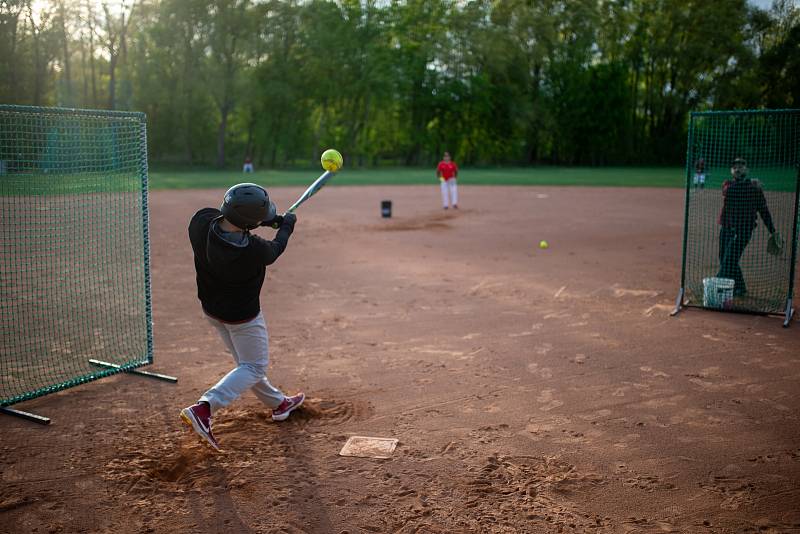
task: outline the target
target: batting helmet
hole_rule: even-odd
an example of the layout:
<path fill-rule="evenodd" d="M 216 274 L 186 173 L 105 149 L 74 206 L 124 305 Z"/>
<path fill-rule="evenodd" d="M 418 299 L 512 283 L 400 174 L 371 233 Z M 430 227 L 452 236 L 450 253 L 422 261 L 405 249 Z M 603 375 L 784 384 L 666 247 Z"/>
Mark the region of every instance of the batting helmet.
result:
<path fill-rule="evenodd" d="M 242 229 L 249 230 L 256 228 L 264 221 L 272 220 L 276 214 L 276 207 L 270 200 L 268 194 L 264 188 L 252 183 L 241 183 L 231 187 L 226 193 L 220 211 L 229 222 Z"/>

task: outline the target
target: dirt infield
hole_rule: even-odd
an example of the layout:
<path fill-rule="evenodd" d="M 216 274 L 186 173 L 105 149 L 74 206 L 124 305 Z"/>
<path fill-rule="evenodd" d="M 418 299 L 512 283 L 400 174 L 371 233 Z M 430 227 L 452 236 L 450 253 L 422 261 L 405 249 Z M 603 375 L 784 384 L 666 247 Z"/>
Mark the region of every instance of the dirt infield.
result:
<path fill-rule="evenodd" d="M 303 207 L 289 249 L 270 272 L 261 298 L 271 335 L 271 380 L 290 393 L 303 389 L 311 399 L 285 423 L 273 423 L 251 393 L 216 417 L 215 431 L 225 451 L 217 455 L 182 427 L 177 412 L 231 368 L 230 358 L 201 313 L 195 294 L 194 271 L 185 227 L 195 208 L 218 204 L 222 191 L 154 192 L 151 197 L 152 271 L 157 371 L 180 376 L 177 386 L 132 376 L 116 376 L 26 403 L 19 407 L 54 418 L 49 428 L 5 417 L 0 420 L 0 532 L 233 532 L 427 532 L 800 532 L 800 323 L 783 330 L 780 318 L 692 311 L 668 318 L 679 280 L 684 194 L 677 190 L 461 187 L 463 210 L 444 214 L 438 207 L 438 187 L 398 187 L 328 188 Z M 400 442 L 389 460 L 340 457 L 337 453 L 351 434 L 395 438 Z M 287 206 L 302 190 L 275 189 L 278 206 Z M 395 218 L 385 221 L 378 216 L 381 199 L 393 199 Z M 550 241 L 550 250 L 536 247 L 541 238 Z"/>

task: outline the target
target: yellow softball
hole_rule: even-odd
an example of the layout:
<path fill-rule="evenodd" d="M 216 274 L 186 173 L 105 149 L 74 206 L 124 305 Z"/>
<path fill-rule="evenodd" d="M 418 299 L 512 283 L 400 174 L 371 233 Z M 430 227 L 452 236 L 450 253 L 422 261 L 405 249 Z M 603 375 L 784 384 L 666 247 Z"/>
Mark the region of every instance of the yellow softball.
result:
<path fill-rule="evenodd" d="M 321 160 L 321 165 L 326 171 L 335 172 L 339 171 L 343 165 L 343 157 L 336 149 L 327 149 L 322 153 Z"/>

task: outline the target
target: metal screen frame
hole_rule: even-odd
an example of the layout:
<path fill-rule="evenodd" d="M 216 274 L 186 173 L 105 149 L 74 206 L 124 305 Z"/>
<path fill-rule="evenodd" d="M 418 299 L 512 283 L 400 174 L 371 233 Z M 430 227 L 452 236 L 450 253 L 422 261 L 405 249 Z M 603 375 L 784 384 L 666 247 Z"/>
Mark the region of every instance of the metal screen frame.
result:
<path fill-rule="evenodd" d="M 772 315 L 784 317 L 783 327 L 788 327 L 794 314 L 793 297 L 797 258 L 800 221 L 800 145 L 795 150 L 795 160 L 793 165 L 796 170 L 792 226 L 788 243 L 791 247 L 788 286 L 785 309 L 783 313 L 743 309 L 727 309 L 706 306 L 701 302 L 686 302 L 687 249 L 689 234 L 689 226 L 690 202 L 693 186 L 693 165 L 696 159 L 694 138 L 696 119 L 711 116 L 741 116 L 790 114 L 800 116 L 800 109 L 777 109 L 773 110 L 708 111 L 698 112 L 691 112 L 687 134 L 685 199 L 684 204 L 684 221 L 680 286 L 675 307 L 671 315 L 676 315 L 685 307 L 692 307 L 715 311 L 761 315 Z"/>
<path fill-rule="evenodd" d="M 50 115 L 105 117 L 136 121 L 138 125 L 138 171 L 140 182 L 141 204 L 141 235 L 143 247 L 143 276 L 144 282 L 141 288 L 141 296 L 144 300 L 145 326 L 145 349 L 141 357 L 121 365 L 93 359 L 86 360 L 97 369 L 91 373 L 41 387 L 35 390 L 0 399 L 0 411 L 14 415 L 19 415 L 41 423 L 48 423 L 49 419 L 8 408 L 11 405 L 36 398 L 122 372 L 139 374 L 175 382 L 176 378 L 164 375 L 135 370 L 141 367 L 152 364 L 154 360 L 153 353 L 152 299 L 151 290 L 149 218 L 149 207 L 148 200 L 149 194 L 147 148 L 146 115 L 141 112 L 116 111 L 7 105 L 0 105 L 0 113 L 16 113 Z"/>

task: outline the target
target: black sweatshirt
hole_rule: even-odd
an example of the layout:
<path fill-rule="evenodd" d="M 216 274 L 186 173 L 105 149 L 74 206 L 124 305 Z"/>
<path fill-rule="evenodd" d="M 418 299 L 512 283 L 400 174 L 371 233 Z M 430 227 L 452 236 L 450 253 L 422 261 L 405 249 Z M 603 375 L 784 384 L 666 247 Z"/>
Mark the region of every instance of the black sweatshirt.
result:
<path fill-rule="evenodd" d="M 191 219 L 188 231 L 193 251 L 197 276 L 198 296 L 204 311 L 209 315 L 224 322 L 235 323 L 246 322 L 257 316 L 260 311 L 259 297 L 266 271 L 266 266 L 272 264 L 283 252 L 293 231 L 293 223 L 284 222 L 278 231 L 274 240 L 270 241 L 248 233 L 245 234 L 241 244 L 236 244 L 224 239 L 218 225 L 221 220 L 221 212 L 214 208 L 205 208 L 198 211 Z"/>
<path fill-rule="evenodd" d="M 757 214 L 759 214 L 770 233 L 775 233 L 775 228 L 763 190 L 759 184 L 749 179 L 734 179 L 725 181 L 722 188 L 723 204 L 718 223 L 722 226 L 735 229 L 741 232 L 751 232 L 757 225 Z"/>

